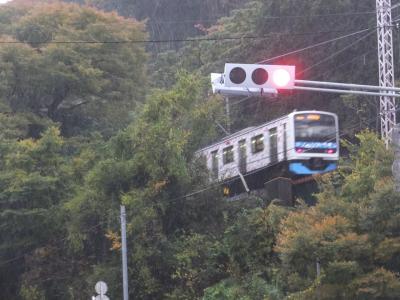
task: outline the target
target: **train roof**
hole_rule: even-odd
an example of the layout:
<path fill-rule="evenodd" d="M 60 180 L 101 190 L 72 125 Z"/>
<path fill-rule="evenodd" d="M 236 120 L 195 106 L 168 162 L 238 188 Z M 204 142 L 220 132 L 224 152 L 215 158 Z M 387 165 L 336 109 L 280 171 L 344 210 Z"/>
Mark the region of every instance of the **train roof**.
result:
<path fill-rule="evenodd" d="M 286 115 L 284 116 L 262 124 L 261 125 L 248 127 L 232 134 L 224 137 L 220 139 L 220 140 L 197 151 L 195 152 L 201 152 L 208 149 L 213 147 L 216 145 L 224 143 L 227 140 L 233 139 L 234 138 L 248 133 L 254 130 L 261 128 L 265 126 L 276 122 L 284 119 L 288 117 L 288 115 Z"/>
<path fill-rule="evenodd" d="M 279 121 L 283 120 L 292 114 L 313 113 L 318 113 L 327 114 L 331 115 L 336 116 L 336 114 L 329 112 L 312 110 L 308 110 L 306 111 L 295 111 L 278 118 L 259 125 L 258 126 L 254 126 L 248 127 L 232 134 L 224 137 L 222 138 L 218 141 L 212 144 L 198 150 L 195 152 L 202 152 L 219 144 L 223 144 L 227 140 L 229 140 L 239 136 L 242 135 L 246 134 L 252 131 L 263 127 Z"/>

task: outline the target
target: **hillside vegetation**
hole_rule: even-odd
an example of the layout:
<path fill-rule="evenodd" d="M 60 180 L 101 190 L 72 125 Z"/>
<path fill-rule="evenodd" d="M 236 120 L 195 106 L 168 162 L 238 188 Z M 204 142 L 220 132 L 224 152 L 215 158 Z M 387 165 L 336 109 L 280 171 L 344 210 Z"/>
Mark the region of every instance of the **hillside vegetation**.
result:
<path fill-rule="evenodd" d="M 394 191 L 391 169 L 393 153 L 385 148 L 376 129 L 379 124 L 377 99 L 308 93 L 291 93 L 272 98 L 231 98 L 231 126 L 233 131 L 261 123 L 297 109 L 328 110 L 339 114 L 345 154 L 337 171 L 318 178 L 317 204 L 309 207 L 299 198 L 294 207 L 284 207 L 255 196 L 234 203 L 224 200 L 219 186 L 210 186 L 206 167 L 194 158 L 195 150 L 225 135 L 217 124 L 227 125 L 223 98 L 210 93 L 209 72 L 222 72 L 225 62 L 255 63 L 368 28 L 362 33 L 267 61 L 274 63 L 296 63 L 299 78 L 372 84 L 377 82 L 375 17 L 373 1 L 301 1 L 297 0 L 231 1 L 184 1 L 180 0 L 134 1 L 72 1 L 68 2 L 15 0 L 0 7 L 0 246 L 0 299 L 89 299 L 94 293 L 94 285 L 99 279 L 108 283 L 110 299 L 122 299 L 121 245 L 119 211 L 121 203 L 127 208 L 129 292 L 132 299 L 252 299 L 400 299 L 400 195 Z"/>

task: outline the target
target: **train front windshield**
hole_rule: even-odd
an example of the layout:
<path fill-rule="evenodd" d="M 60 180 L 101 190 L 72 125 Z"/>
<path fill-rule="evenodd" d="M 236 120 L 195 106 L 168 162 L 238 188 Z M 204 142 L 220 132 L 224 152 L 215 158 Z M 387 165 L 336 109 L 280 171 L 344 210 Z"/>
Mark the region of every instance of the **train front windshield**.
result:
<path fill-rule="evenodd" d="M 295 152 L 300 153 L 306 152 L 309 153 L 326 153 L 331 154 L 336 153 L 338 148 L 337 141 L 336 123 L 335 118 L 331 115 L 310 113 L 308 114 L 298 114 L 294 116 L 295 134 Z"/>

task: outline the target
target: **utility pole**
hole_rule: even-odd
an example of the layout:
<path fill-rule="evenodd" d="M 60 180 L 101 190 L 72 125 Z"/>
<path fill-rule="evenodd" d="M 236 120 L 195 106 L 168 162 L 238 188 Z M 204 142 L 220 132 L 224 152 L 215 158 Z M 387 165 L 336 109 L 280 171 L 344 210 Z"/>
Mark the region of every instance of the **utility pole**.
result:
<path fill-rule="evenodd" d="M 126 217 L 125 206 L 121 204 L 120 209 L 121 229 L 122 254 L 122 261 L 123 281 L 123 300 L 127 300 L 129 299 L 128 292 L 128 282 L 127 261 L 127 253 L 126 232 Z"/>
<path fill-rule="evenodd" d="M 316 263 L 316 267 L 317 279 L 320 279 L 321 273 L 320 260 L 317 256 Z M 319 300 L 321 298 L 320 287 L 320 283 L 318 280 L 317 293 L 317 299 Z"/>
<path fill-rule="evenodd" d="M 392 31 L 391 0 L 376 0 L 377 22 L 378 44 L 379 75 L 379 86 L 389 88 L 394 88 L 393 46 L 393 40 Z M 396 109 L 395 98 L 390 96 L 380 96 L 381 133 L 383 139 L 388 147 L 388 144 L 392 142 L 392 131 L 396 124 Z"/>

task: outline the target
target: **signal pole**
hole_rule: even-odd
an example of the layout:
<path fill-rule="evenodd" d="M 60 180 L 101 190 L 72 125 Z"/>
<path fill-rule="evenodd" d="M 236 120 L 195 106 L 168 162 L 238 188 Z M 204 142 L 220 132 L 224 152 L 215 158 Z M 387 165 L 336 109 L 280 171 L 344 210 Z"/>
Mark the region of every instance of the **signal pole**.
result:
<path fill-rule="evenodd" d="M 378 44 L 379 75 L 379 87 L 394 88 L 393 46 L 393 40 L 392 31 L 391 0 L 376 0 L 377 22 Z M 387 147 L 392 141 L 392 132 L 396 124 L 396 107 L 395 98 L 391 96 L 380 96 L 381 133 L 382 138 L 385 142 Z"/>
<path fill-rule="evenodd" d="M 121 229 L 122 252 L 122 261 L 123 281 L 123 300 L 127 300 L 129 299 L 128 292 L 128 281 L 127 260 L 127 256 L 126 235 L 126 213 L 125 206 L 121 204 L 120 209 Z"/>

